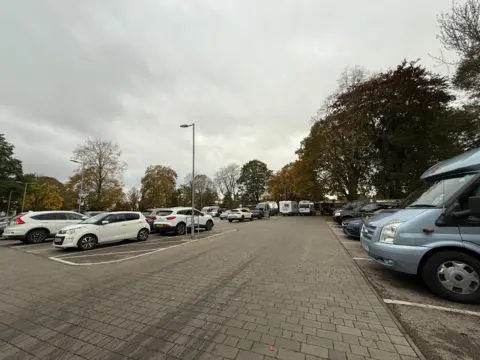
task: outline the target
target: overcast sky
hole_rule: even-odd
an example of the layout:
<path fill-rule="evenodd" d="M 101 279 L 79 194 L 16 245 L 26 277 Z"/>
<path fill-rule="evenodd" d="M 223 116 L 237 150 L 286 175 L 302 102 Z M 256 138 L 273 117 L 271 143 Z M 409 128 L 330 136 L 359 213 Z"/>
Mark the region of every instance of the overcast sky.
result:
<path fill-rule="evenodd" d="M 436 15 L 449 9 L 451 0 L 342 0 L 336 1 L 302 0 L 1 0 L 0 5 L 0 130 L 16 148 L 16 156 L 23 161 L 24 171 L 41 173 L 65 181 L 75 167 L 69 160 L 72 150 L 91 136 L 118 142 L 128 167 L 124 177 L 126 187 L 138 186 L 146 166 L 153 164 L 169 165 L 177 171 L 181 182 L 191 168 L 191 130 L 179 128 L 179 124 L 195 122 L 197 127 L 197 170 L 212 176 L 218 168 L 230 162 L 244 163 L 254 158 L 264 161 L 273 171 L 293 160 L 301 139 L 308 133 L 310 118 L 322 104 L 325 97 L 335 89 L 338 76 L 346 66 L 359 64 L 372 71 L 383 70 L 396 65 L 404 58 L 411 60 L 419 58 L 432 69 L 444 73 L 446 69 L 437 67 L 428 54 L 439 54 Z"/>

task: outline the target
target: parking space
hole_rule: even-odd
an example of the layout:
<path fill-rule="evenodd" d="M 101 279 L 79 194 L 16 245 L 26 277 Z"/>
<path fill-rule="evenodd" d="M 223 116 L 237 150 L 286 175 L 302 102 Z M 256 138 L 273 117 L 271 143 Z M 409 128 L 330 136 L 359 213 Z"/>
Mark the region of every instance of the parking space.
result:
<path fill-rule="evenodd" d="M 168 235 L 161 235 L 156 233 L 152 233 L 147 241 L 140 242 L 133 240 L 129 240 L 118 243 L 102 245 L 88 251 L 83 252 L 76 249 L 63 250 L 54 248 L 51 241 L 49 241 L 39 244 L 24 244 L 18 241 L 5 240 L 1 240 L 0 246 L 8 247 L 15 250 L 25 253 L 39 256 L 49 260 L 59 262 L 73 266 L 85 266 L 94 265 L 111 264 L 134 259 L 169 249 L 205 239 L 207 239 L 237 230 L 236 224 L 218 220 L 211 231 L 196 231 L 194 235 L 188 234 L 182 236 Z"/>
<path fill-rule="evenodd" d="M 327 224 L 360 268 L 367 279 L 416 342 L 424 354 L 432 354 L 427 358 L 436 359 L 476 359 L 480 353 L 480 305 L 470 305 L 450 302 L 437 297 L 431 293 L 419 277 L 392 271 L 370 259 L 361 246 L 359 240 L 348 238 L 343 232 L 341 226 L 327 219 Z"/>

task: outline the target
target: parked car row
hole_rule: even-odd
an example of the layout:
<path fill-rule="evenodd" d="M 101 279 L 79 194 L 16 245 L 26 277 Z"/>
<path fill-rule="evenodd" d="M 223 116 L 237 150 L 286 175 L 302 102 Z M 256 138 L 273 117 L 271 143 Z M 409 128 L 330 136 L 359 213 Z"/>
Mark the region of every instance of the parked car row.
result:
<path fill-rule="evenodd" d="M 47 238 L 54 237 L 53 245 L 57 248 L 78 248 L 82 250 L 88 250 L 101 243 L 109 243 L 134 238 L 141 241 L 147 240 L 150 232 L 149 226 L 144 216 L 138 212 L 102 212 L 92 217 L 72 211 L 32 211 L 17 215 L 10 219 L 4 230 L 3 236 L 8 239 L 17 240 L 30 244 L 36 244 L 44 242 Z"/>
<path fill-rule="evenodd" d="M 152 228 L 159 234 L 172 233 L 182 235 L 193 228 L 197 229 L 212 230 L 214 224 L 213 217 L 195 209 L 192 222 L 192 209 L 185 207 L 174 207 L 170 208 L 154 209 L 148 212 L 147 217 L 139 212 L 99 212 L 91 217 L 74 211 L 43 211 L 22 213 L 10 219 L 6 224 L 4 231 L 4 237 L 8 239 L 17 240 L 30 244 L 36 244 L 44 242 L 48 238 L 54 238 L 53 246 L 57 248 L 78 248 L 82 250 L 93 249 L 97 244 L 115 242 L 135 238 L 140 241 L 147 240 Z"/>
<path fill-rule="evenodd" d="M 359 221 L 361 225 L 360 240 L 363 248 L 371 259 L 391 270 L 421 276 L 425 283 L 434 293 L 448 300 L 470 303 L 480 303 L 480 149 L 474 149 L 465 153 L 439 163 L 425 171 L 421 178 L 424 184 L 409 196 L 396 208 L 381 210 L 365 216 L 369 217 Z M 357 206 L 348 210 L 342 209 L 335 212 L 334 219 L 342 219 L 346 232 L 354 231 L 345 217 L 346 214 L 359 214 L 361 208 Z"/>

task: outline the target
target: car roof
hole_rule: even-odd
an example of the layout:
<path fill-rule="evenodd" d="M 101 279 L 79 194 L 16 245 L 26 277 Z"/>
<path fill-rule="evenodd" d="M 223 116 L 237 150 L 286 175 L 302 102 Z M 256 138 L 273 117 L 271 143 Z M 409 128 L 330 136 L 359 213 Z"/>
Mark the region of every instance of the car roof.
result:
<path fill-rule="evenodd" d="M 60 213 L 58 212 L 67 213 L 73 213 L 80 214 L 79 212 L 66 210 L 47 210 L 43 211 L 32 211 L 24 212 L 28 215 L 33 214 L 38 214 L 55 213 Z M 18 215 L 20 215 L 19 213 Z"/>

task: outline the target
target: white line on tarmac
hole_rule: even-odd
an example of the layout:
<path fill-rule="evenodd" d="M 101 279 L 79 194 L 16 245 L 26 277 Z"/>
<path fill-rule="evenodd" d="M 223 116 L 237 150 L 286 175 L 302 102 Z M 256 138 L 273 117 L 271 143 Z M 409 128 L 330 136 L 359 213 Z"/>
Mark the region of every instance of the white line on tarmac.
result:
<path fill-rule="evenodd" d="M 449 312 L 462 314 L 467 315 L 480 316 L 480 312 L 466 310 L 460 309 L 451 308 L 439 306 L 427 304 L 414 303 L 412 302 L 398 300 L 388 299 L 383 299 L 384 302 L 388 304 L 402 305 L 415 307 L 431 309 Z"/>
<path fill-rule="evenodd" d="M 351 258 L 354 260 L 363 260 L 368 261 L 372 261 L 374 260 L 370 258 L 356 257 Z"/>
<path fill-rule="evenodd" d="M 70 254 L 62 256 L 62 259 L 82 258 L 87 257 L 93 257 L 111 255 L 122 254 L 133 253 L 146 252 L 154 250 L 157 250 L 155 249 L 144 249 L 142 250 L 136 250 L 128 251 L 116 252 L 104 253 L 100 253 L 84 255 L 70 255 Z"/>
<path fill-rule="evenodd" d="M 360 246 L 361 245 L 357 242 L 351 241 L 341 241 L 342 244 L 352 244 Z"/>
<path fill-rule="evenodd" d="M 86 263 L 75 263 L 70 261 L 64 260 L 58 257 L 49 257 L 49 259 L 69 265 L 74 266 L 85 266 L 96 265 L 116 263 L 136 258 L 163 251 L 196 242 L 205 240 L 211 238 L 217 237 L 231 232 L 237 231 L 237 229 L 233 229 L 231 230 L 216 234 L 203 238 L 189 241 L 169 247 L 158 249 L 145 253 L 120 259 L 113 260 L 100 262 Z"/>
<path fill-rule="evenodd" d="M 120 245 L 115 245 L 114 248 L 118 248 L 126 246 L 149 245 L 149 244 L 154 245 L 155 242 L 159 242 L 162 240 L 166 239 L 175 238 L 176 237 L 165 237 L 158 240 L 150 240 L 139 242 L 133 242 L 124 244 L 120 243 L 118 244 Z M 99 247 L 89 251 L 89 254 L 94 255 L 93 252 L 96 251 L 104 250 L 106 248 L 104 247 Z M 57 255 L 54 257 L 59 258 L 69 257 L 73 255 L 68 253 L 66 254 Z M 173 241 L 168 241 L 165 243 L 173 243 L 187 241 L 185 240 L 177 240 Z M 34 250 L 31 252 L 36 251 L 40 252 L 42 250 Z M 57 250 L 59 250 L 52 247 L 51 249 Z M 148 249 L 151 250 L 153 249 Z"/>

